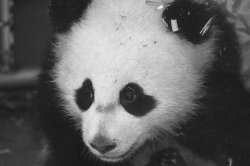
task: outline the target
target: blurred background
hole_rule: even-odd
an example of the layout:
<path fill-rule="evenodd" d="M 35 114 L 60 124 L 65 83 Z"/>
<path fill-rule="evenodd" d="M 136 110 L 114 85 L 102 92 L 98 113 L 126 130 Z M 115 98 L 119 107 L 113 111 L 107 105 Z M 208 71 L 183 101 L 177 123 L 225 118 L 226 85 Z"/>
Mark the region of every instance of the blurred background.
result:
<path fill-rule="evenodd" d="M 40 164 L 38 154 L 41 150 L 42 142 L 42 137 L 35 126 L 36 125 L 34 120 L 35 112 L 32 105 L 34 96 L 36 92 L 37 79 L 41 69 L 40 67 L 42 63 L 49 42 L 50 30 L 50 26 L 48 14 L 47 0 L 0 0 L 0 166 L 36 166 Z"/>
<path fill-rule="evenodd" d="M 36 93 L 36 86 L 38 82 L 38 76 L 41 70 L 41 66 L 43 59 L 46 54 L 51 30 L 48 13 L 47 0 L 0 0 L 0 166 L 36 166 L 40 164 L 38 154 L 41 150 L 43 140 L 41 135 L 35 127 L 34 116 L 35 111 L 32 104 L 33 99 Z M 242 55 L 243 62 L 242 71 L 242 75 L 247 89 L 250 89 L 250 4 L 250 0 L 217 0 L 228 13 L 228 19 L 237 27 L 237 31 L 240 38 L 240 42 L 243 50 Z"/>

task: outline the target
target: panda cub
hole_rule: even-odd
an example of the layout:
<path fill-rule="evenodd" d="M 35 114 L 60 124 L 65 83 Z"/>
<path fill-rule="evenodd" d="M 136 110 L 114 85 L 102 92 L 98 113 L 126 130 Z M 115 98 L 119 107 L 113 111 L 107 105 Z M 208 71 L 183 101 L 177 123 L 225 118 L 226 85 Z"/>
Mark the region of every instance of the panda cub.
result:
<path fill-rule="evenodd" d="M 51 50 L 45 62 L 44 72 L 41 76 L 41 85 L 39 93 L 41 104 L 40 118 L 43 124 L 47 145 L 47 155 L 45 161 L 45 166 L 74 166 L 115 165 L 154 166 L 175 165 L 204 166 L 250 166 L 250 96 L 245 90 L 240 77 L 240 50 L 234 28 L 225 18 L 224 13 L 214 1 L 198 0 L 74 0 L 50 0 L 49 7 L 51 18 L 54 28 L 54 35 L 51 46 Z M 171 156 L 168 161 L 164 156 Z M 160 161 L 152 161 L 158 157 Z"/>

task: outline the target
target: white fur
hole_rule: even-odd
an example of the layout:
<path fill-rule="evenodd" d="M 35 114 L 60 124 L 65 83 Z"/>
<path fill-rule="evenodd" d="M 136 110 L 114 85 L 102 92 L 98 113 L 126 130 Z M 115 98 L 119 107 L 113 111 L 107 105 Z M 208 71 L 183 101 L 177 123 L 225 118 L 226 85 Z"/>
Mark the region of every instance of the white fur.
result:
<path fill-rule="evenodd" d="M 213 40 L 198 46 L 195 46 L 172 33 L 168 31 L 161 19 L 162 11 L 157 11 L 154 6 L 147 5 L 145 0 L 94 0 L 87 11 L 83 19 L 79 22 L 74 24 L 71 31 L 67 34 L 58 36 L 58 42 L 55 47 L 58 62 L 52 74 L 61 93 L 62 103 L 65 107 L 66 113 L 78 120 L 78 125 L 83 133 L 83 140 L 93 153 L 97 155 L 104 160 L 111 161 L 116 161 L 132 147 L 138 147 L 143 144 L 145 140 L 154 139 L 161 133 L 172 133 L 174 128 L 181 122 L 190 117 L 197 106 L 193 101 L 199 97 L 200 87 L 202 80 L 200 76 L 211 62 L 212 56 Z M 119 103 L 119 92 L 126 84 L 134 81 L 144 89 L 145 93 L 154 97 L 157 101 L 157 107 L 144 117 L 138 118 L 127 113 Z M 80 88 L 83 82 L 87 78 L 91 79 L 95 92 L 95 100 L 89 110 L 85 112 L 81 111 L 75 102 L 74 96 L 76 89 Z M 117 141 L 117 147 L 112 151 L 104 155 L 100 154 L 89 146 L 89 144 L 97 134 L 102 134 L 111 139 Z M 98 107 L 106 107 L 111 104 L 113 108 L 104 112 L 97 111 Z"/>

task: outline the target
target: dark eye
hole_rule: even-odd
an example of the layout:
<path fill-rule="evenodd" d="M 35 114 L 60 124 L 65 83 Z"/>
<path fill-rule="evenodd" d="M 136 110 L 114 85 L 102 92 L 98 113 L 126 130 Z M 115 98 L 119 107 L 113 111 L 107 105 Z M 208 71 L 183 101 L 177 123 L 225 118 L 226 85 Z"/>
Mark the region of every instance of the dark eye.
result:
<path fill-rule="evenodd" d="M 80 88 L 76 90 L 75 98 L 76 102 L 79 107 L 80 108 L 85 111 L 89 109 L 89 108 L 92 104 L 94 100 L 94 91 L 91 80 L 90 79 L 86 79 L 83 83 L 81 88 L 80 86 Z"/>
<path fill-rule="evenodd" d="M 133 89 L 129 88 L 125 91 L 125 92 L 123 96 L 124 99 L 126 103 L 131 103 L 135 102 L 137 98 L 137 94 L 136 93 Z"/>
<path fill-rule="evenodd" d="M 142 88 L 142 87 L 135 83 L 128 83 L 120 92 L 120 97 L 119 101 L 121 105 L 129 114 L 139 117 L 146 115 L 149 112 L 154 109 L 156 105 L 156 101 L 153 97 L 146 94 L 145 94 L 143 89 Z"/>
<path fill-rule="evenodd" d="M 82 97 L 83 99 L 88 100 L 92 100 L 93 98 L 93 92 L 89 90 L 87 90 L 83 92 Z"/>

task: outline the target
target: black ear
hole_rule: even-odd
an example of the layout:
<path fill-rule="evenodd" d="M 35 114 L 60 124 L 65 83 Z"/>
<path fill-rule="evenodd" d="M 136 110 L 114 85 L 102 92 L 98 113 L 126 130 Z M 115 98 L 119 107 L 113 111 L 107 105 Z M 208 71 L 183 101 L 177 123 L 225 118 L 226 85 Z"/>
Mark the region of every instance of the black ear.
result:
<path fill-rule="evenodd" d="M 215 4 L 210 1 L 200 2 L 195 2 L 191 0 L 175 0 L 169 5 L 167 5 L 162 15 L 162 19 L 166 24 L 169 30 L 173 31 L 173 32 L 178 34 L 194 44 L 198 44 L 205 40 L 209 37 L 211 28 L 210 28 L 214 22 L 215 6 Z"/>
<path fill-rule="evenodd" d="M 55 28 L 55 31 L 60 33 L 68 30 L 72 24 L 72 23 L 77 22 L 84 13 L 85 10 L 91 2 L 91 0 L 49 0 L 49 11 L 52 21 L 53 24 Z"/>

